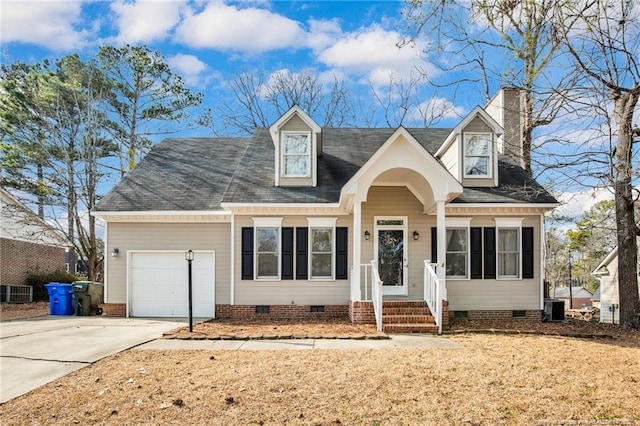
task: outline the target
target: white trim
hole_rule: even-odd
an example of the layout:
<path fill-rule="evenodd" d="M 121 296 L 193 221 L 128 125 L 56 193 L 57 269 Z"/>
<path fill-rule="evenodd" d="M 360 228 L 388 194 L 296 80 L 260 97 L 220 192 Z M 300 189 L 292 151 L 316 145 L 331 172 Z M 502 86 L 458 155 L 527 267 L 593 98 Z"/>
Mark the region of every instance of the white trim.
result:
<path fill-rule="evenodd" d="M 497 161 L 495 161 L 496 156 L 495 149 L 496 151 L 495 145 L 494 134 L 490 132 L 468 132 L 464 131 L 462 139 L 462 147 L 461 151 L 462 157 L 462 175 L 464 179 L 493 179 L 494 174 L 497 166 Z M 467 137 L 478 136 L 488 136 L 489 141 L 488 154 L 487 174 L 481 175 L 466 174 L 466 163 L 467 154 L 466 156 Z M 486 157 L 476 155 L 470 157 Z"/>
<path fill-rule="evenodd" d="M 497 208 L 495 207 L 504 208 L 538 208 L 553 209 L 559 206 L 559 203 L 499 203 L 495 202 L 493 203 L 451 203 L 447 204 L 447 209 L 458 208 Z"/>
<path fill-rule="evenodd" d="M 495 227 L 507 227 L 511 228 L 522 227 L 522 224 L 524 220 L 524 218 L 496 218 L 494 219 L 495 223 Z"/>
<path fill-rule="evenodd" d="M 230 294 L 230 304 L 232 307 L 235 303 L 235 217 L 233 214 L 231 217 L 230 240 Z"/>
<path fill-rule="evenodd" d="M 282 217 L 276 218 L 270 218 L 254 217 L 253 220 L 254 225 L 253 258 L 253 265 L 254 275 L 253 279 L 256 281 L 281 281 L 282 257 Z M 277 276 L 259 277 L 258 274 L 258 260 L 259 254 L 257 245 L 258 245 L 258 228 L 273 228 L 277 229 Z"/>
<path fill-rule="evenodd" d="M 167 211 L 159 210 L 150 210 L 148 211 L 91 211 L 90 214 L 97 217 L 108 216 L 160 216 L 165 215 L 170 216 L 174 215 L 181 216 L 216 216 L 231 215 L 231 211 L 221 210 L 165 210 Z"/>
<path fill-rule="evenodd" d="M 470 224 L 471 218 L 468 218 L 468 221 L 463 220 L 457 221 L 453 217 L 452 225 L 449 224 L 449 218 L 445 219 L 446 224 L 445 233 L 445 245 L 446 243 L 446 232 L 449 230 L 460 229 L 464 229 L 466 233 L 466 249 L 465 274 L 464 276 L 446 275 L 446 257 L 448 250 L 445 251 L 444 261 L 445 267 L 445 276 L 447 280 L 455 280 L 459 281 L 470 280 L 470 263 L 471 258 L 470 253 Z"/>
<path fill-rule="evenodd" d="M 308 236 L 308 245 L 307 249 L 308 257 L 308 281 L 335 281 L 336 259 L 336 219 L 332 220 L 320 220 L 312 218 L 309 219 Z M 332 229 L 332 241 L 331 264 L 331 277 L 313 277 L 312 260 L 313 257 L 312 244 L 313 239 L 312 235 L 312 229 Z"/>
<path fill-rule="evenodd" d="M 460 228 L 465 227 L 469 228 L 472 218 L 470 217 L 448 217 L 446 218 L 445 219 L 445 224 L 446 228 L 452 227 L 453 228 Z"/>
<path fill-rule="evenodd" d="M 279 149 L 279 155 L 278 160 L 281 164 L 278 183 L 278 187 L 282 180 L 291 179 L 306 179 L 311 178 L 314 173 L 312 157 L 316 156 L 314 150 L 314 145 L 311 131 L 280 131 L 280 145 L 284 144 L 285 135 L 303 135 L 307 136 L 307 143 L 308 147 L 306 155 L 307 163 L 307 174 L 299 175 L 287 175 L 285 171 L 285 156 L 284 149 Z M 303 156 L 299 154 L 288 154 L 292 155 Z"/>
<path fill-rule="evenodd" d="M 283 218 L 282 217 L 274 218 L 252 217 L 254 227 L 273 228 L 279 228 L 282 226 L 282 222 Z"/>
<path fill-rule="evenodd" d="M 103 264 L 103 280 L 104 286 L 103 290 L 104 300 L 104 304 L 108 303 L 108 268 L 111 256 L 110 253 L 111 252 L 109 244 L 108 231 L 108 224 L 109 223 L 105 222 L 104 227 Z M 67 268 L 69 268 L 69 264 L 67 262 Z"/>
<path fill-rule="evenodd" d="M 308 219 L 307 217 L 308 225 L 309 227 L 320 228 L 328 228 L 332 227 L 335 228 L 336 226 L 337 218 L 313 218 L 309 217 Z"/>
<path fill-rule="evenodd" d="M 408 296 L 408 267 L 407 260 L 409 255 L 408 250 L 409 245 L 407 239 L 409 237 L 408 232 L 408 216 L 374 216 L 374 259 L 379 262 L 379 251 L 378 230 L 403 230 L 403 281 L 402 286 L 383 286 L 383 295 L 390 296 Z M 403 220 L 403 225 L 378 225 L 379 220 Z"/>

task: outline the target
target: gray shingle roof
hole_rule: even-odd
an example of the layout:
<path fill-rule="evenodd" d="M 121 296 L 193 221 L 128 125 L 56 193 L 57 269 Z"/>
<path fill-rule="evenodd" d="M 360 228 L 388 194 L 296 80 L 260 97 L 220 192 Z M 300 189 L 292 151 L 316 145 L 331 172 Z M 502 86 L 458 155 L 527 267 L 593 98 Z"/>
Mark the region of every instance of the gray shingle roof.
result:
<path fill-rule="evenodd" d="M 318 187 L 274 187 L 274 148 L 268 129 L 260 128 L 249 138 L 175 138 L 162 141 L 98 203 L 94 211 L 116 211 L 219 210 L 221 202 L 246 203 L 338 203 L 342 187 L 390 137 L 397 129 L 322 128 L 322 156 L 318 158 Z M 454 202 L 463 203 L 547 203 L 556 201 L 519 167 L 505 157 L 499 163 L 501 186 L 497 188 L 465 188 L 463 194 Z M 421 129 L 408 130 L 427 151 L 435 153 L 452 129 Z"/>

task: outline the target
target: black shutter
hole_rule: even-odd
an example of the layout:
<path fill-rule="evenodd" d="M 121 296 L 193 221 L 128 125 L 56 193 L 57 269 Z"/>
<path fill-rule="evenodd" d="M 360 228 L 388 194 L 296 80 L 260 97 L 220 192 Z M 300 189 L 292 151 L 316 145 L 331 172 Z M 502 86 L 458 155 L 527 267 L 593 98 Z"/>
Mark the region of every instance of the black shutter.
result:
<path fill-rule="evenodd" d="M 253 257 L 254 239 L 254 228 L 250 227 L 243 227 L 241 235 L 242 245 L 241 251 L 242 255 L 241 267 L 242 273 L 242 280 L 253 280 L 253 269 L 254 261 Z"/>
<path fill-rule="evenodd" d="M 496 279 L 496 228 L 484 228 L 484 279 Z"/>
<path fill-rule="evenodd" d="M 522 274 L 522 278 L 534 278 L 534 231 L 533 227 L 526 227 L 522 229 L 522 267 L 523 269 Z"/>
<path fill-rule="evenodd" d="M 438 256 L 437 249 L 438 245 L 437 240 L 437 228 L 432 226 L 431 231 L 431 256 L 432 254 L 431 262 L 433 263 L 437 263 L 438 261 Z"/>
<path fill-rule="evenodd" d="M 293 247 L 294 239 L 294 232 L 292 227 L 282 228 L 282 243 L 281 266 L 281 280 L 291 280 L 295 277 L 293 275 L 294 253 Z"/>
<path fill-rule="evenodd" d="M 337 227 L 336 230 L 336 262 L 335 279 L 348 279 L 348 227 Z"/>
<path fill-rule="evenodd" d="M 478 227 L 471 227 L 470 230 L 470 257 L 471 275 L 471 279 L 482 279 L 482 228 Z"/>
<path fill-rule="evenodd" d="M 308 228 L 304 227 L 296 228 L 296 279 L 308 279 Z"/>

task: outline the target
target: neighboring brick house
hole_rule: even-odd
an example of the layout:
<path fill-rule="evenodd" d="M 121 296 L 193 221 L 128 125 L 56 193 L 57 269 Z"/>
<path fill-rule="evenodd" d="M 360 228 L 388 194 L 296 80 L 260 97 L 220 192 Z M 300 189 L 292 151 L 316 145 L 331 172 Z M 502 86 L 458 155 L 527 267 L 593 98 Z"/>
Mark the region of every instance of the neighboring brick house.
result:
<path fill-rule="evenodd" d="M 35 273 L 45 273 L 60 270 L 66 270 L 65 250 L 67 245 L 66 239 L 39 217 L 23 205 L 6 191 L 0 187 L 0 201 L 1 221 L 0 228 L 0 284 L 5 285 L 23 285 L 28 275 Z"/>

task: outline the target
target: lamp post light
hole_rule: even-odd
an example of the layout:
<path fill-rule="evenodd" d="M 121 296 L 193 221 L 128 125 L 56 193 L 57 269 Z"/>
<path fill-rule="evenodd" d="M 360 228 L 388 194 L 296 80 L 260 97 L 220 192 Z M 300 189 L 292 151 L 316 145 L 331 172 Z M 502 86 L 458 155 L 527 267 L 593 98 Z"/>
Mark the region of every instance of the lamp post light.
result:
<path fill-rule="evenodd" d="M 194 251 L 190 249 L 185 252 L 185 258 L 188 263 L 188 288 L 189 322 L 189 332 L 193 332 L 193 327 L 192 304 L 192 262 L 194 259 Z"/>

